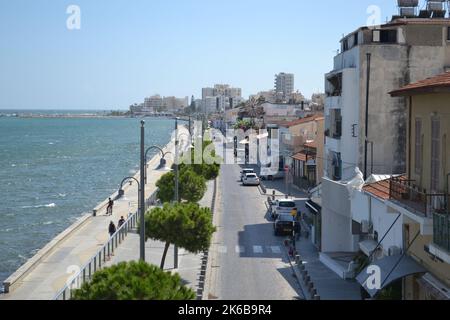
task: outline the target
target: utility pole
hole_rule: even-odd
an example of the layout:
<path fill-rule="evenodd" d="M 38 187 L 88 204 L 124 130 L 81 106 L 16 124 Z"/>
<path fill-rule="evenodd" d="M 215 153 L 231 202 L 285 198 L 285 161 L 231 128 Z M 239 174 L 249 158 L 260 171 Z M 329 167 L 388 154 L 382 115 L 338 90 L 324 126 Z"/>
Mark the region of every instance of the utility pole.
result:
<path fill-rule="evenodd" d="M 145 136 L 145 122 L 143 119 L 141 122 L 141 149 L 140 172 L 140 260 L 145 262 L 145 202 L 145 179 L 144 175 L 145 167 L 145 140 L 144 142 Z"/>

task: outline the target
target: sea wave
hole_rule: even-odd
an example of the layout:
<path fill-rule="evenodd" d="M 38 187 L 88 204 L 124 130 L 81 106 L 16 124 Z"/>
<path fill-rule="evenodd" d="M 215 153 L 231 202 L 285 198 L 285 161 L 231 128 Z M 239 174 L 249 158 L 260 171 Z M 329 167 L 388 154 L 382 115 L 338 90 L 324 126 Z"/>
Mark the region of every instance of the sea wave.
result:
<path fill-rule="evenodd" d="M 30 206 L 23 206 L 22 209 L 40 208 L 46 207 L 48 208 L 52 208 L 56 207 L 56 204 L 55 203 L 52 203 L 44 205 Z"/>

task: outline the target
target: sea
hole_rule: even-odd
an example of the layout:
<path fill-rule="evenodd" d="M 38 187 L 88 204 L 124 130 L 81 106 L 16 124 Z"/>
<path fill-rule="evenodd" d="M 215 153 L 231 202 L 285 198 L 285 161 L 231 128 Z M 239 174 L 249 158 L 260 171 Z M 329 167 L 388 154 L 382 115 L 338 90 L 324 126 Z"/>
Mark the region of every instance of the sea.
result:
<path fill-rule="evenodd" d="M 0 284 L 45 245 L 84 214 L 90 213 L 95 206 L 117 190 L 123 178 L 135 174 L 139 169 L 139 160 L 140 119 L 130 118 L 97 117 L 85 118 L 86 113 L 102 116 L 103 112 L 69 111 L 65 113 L 71 116 L 64 118 L 64 111 L 26 111 L 27 115 L 55 115 L 59 117 L 15 117 L 24 111 L 0 110 L 0 147 Z M 146 145 L 165 145 L 169 142 L 174 125 L 174 120 L 166 118 L 146 118 Z M 78 114 L 84 118 L 73 118 Z"/>

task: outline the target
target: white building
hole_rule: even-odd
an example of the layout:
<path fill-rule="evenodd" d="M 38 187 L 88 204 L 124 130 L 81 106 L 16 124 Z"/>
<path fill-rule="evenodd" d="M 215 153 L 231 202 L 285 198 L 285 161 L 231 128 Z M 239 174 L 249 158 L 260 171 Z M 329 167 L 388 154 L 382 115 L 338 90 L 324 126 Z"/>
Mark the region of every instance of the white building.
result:
<path fill-rule="evenodd" d="M 210 113 L 221 112 L 235 107 L 243 101 L 242 96 L 242 92 L 241 88 L 234 88 L 227 84 L 217 84 L 212 88 L 208 87 L 202 89 L 202 112 Z"/>
<path fill-rule="evenodd" d="M 405 172 L 406 158 L 406 129 L 407 112 L 405 99 L 392 99 L 388 93 L 406 84 L 443 72 L 450 64 L 450 47 L 446 39 L 450 39 L 450 19 L 414 19 L 397 19 L 374 30 L 363 27 L 341 39 L 342 52 L 335 57 L 333 70 L 325 76 L 326 87 L 325 114 L 326 141 L 324 155 L 324 176 L 322 186 L 322 253 L 341 252 L 359 252 L 359 230 L 358 222 L 353 221 L 350 199 L 346 183 L 355 176 L 355 168 L 365 168 L 365 152 L 368 159 L 366 177 L 372 174 L 401 174 Z M 369 102 L 367 149 L 365 132 L 366 106 L 366 73 L 368 62 L 367 54 L 371 54 L 370 58 L 371 64 Z M 371 170 L 371 159 L 373 159 L 373 170 Z M 373 144 L 373 154 L 371 154 L 371 144 Z"/>

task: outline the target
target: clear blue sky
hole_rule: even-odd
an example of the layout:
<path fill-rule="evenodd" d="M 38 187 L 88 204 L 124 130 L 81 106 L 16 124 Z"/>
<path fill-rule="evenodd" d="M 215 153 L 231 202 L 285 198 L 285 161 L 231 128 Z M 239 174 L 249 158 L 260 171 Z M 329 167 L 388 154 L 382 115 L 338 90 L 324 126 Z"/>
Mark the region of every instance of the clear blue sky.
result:
<path fill-rule="evenodd" d="M 131 103 L 143 101 L 144 97 L 153 94 L 184 96 L 201 96 L 201 88 L 216 83 L 228 83 L 242 88 L 244 96 L 272 88 L 275 72 L 290 72 L 296 75 L 296 87 L 308 97 L 314 92 L 323 90 L 323 75 L 331 69 L 333 56 L 338 48 L 341 36 L 365 24 L 368 18 L 367 9 L 369 5 L 378 5 L 381 9 L 382 22 L 396 12 L 396 0 L 348 0 L 342 1 L 266 0 L 72 0 L 1 0 L 0 5 L 0 109 L 126 109 Z M 69 31 L 66 27 L 66 9 L 71 3 L 81 7 L 81 30 Z"/>

